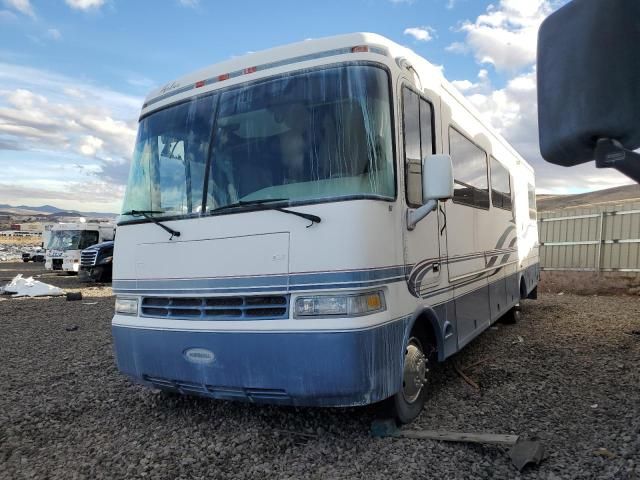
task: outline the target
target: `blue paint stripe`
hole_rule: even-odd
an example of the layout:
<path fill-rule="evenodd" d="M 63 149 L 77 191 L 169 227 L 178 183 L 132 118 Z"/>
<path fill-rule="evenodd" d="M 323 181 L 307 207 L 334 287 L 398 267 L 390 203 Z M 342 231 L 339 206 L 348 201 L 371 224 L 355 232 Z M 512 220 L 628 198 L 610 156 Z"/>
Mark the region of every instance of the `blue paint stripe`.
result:
<path fill-rule="evenodd" d="M 275 292 L 302 291 L 328 289 L 342 289 L 365 288 L 380 286 L 392 283 L 403 282 L 407 279 L 403 276 L 363 282 L 327 283 L 296 285 L 291 286 L 283 285 L 267 287 L 253 287 L 247 286 L 223 288 L 205 288 L 165 289 L 157 287 L 144 289 L 138 288 L 126 288 L 114 287 L 113 292 L 117 294 L 133 294 L 137 295 L 144 294 L 166 295 L 171 294 L 224 293 L 228 293 L 247 292 L 252 293 Z"/>
<path fill-rule="evenodd" d="M 225 292 L 244 289 L 254 291 L 272 291 L 276 289 L 306 290 L 320 287 L 327 288 L 344 288 L 358 286 L 370 286 L 404 280 L 405 266 L 395 266 L 366 270 L 358 270 L 342 272 L 327 272 L 247 277 L 235 277 L 200 279 L 165 279 L 143 280 L 114 280 L 113 285 L 114 292 L 123 293 L 147 291 L 176 291 L 185 290 L 192 291 L 196 290 Z"/>
<path fill-rule="evenodd" d="M 233 293 L 244 291 L 255 293 L 270 292 L 305 291 L 310 290 L 327 289 L 365 288 L 405 281 L 412 265 L 405 265 L 359 270 L 285 274 L 248 277 L 227 277 L 191 279 L 113 280 L 113 293 L 126 294 L 178 294 L 201 293 Z M 430 292 L 430 296 L 446 292 L 449 288 L 440 289 Z M 448 264 L 456 261 L 442 259 L 443 263 Z"/>

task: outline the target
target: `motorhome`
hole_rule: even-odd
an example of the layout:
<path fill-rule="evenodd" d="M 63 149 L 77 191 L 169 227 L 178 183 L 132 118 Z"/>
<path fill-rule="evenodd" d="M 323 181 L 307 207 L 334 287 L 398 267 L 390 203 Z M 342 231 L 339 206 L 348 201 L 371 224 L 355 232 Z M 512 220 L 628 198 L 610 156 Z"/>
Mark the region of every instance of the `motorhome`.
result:
<path fill-rule="evenodd" d="M 409 422 L 419 414 L 428 395 L 433 364 L 448 359 L 500 318 L 511 313 L 523 298 L 535 296 L 539 270 L 534 170 L 444 78 L 441 70 L 406 48 L 375 34 L 356 33 L 302 42 L 228 60 L 169 83 L 149 95 L 144 102 L 114 254 L 113 288 L 117 296 L 112 326 L 118 369 L 142 384 L 164 390 L 223 399 L 310 406 L 353 406 L 382 402 L 400 422 Z"/>
<path fill-rule="evenodd" d="M 80 268 L 81 254 L 82 250 L 95 244 L 114 239 L 115 224 L 111 222 L 89 221 L 81 221 L 79 222 L 54 224 L 49 231 L 49 239 L 46 245 L 45 262 L 45 269 L 49 270 L 66 272 L 71 274 L 78 273 Z"/>

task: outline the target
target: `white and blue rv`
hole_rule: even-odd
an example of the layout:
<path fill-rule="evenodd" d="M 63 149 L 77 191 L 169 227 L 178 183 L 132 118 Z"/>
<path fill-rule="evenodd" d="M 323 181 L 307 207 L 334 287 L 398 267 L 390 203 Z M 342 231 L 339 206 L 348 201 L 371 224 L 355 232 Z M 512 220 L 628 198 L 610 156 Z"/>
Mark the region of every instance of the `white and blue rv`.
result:
<path fill-rule="evenodd" d="M 444 361 L 517 306 L 521 299 L 535 295 L 539 268 L 533 169 L 443 77 L 441 71 L 411 51 L 375 34 L 358 33 L 302 42 L 229 60 L 171 82 L 147 97 L 144 104 L 115 248 L 113 286 L 117 298 L 112 330 L 119 369 L 137 381 L 157 388 L 221 399 L 312 406 L 353 406 L 385 401 L 400 422 L 409 422 L 422 410 L 429 388 L 430 363 Z"/>

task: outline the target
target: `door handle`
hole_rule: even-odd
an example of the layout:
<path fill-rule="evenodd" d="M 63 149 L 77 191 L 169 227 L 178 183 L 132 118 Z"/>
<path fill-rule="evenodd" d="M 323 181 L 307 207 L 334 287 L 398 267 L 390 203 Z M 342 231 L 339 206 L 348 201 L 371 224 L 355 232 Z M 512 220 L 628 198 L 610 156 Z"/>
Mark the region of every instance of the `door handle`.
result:
<path fill-rule="evenodd" d="M 440 263 L 434 263 L 432 268 L 434 273 L 438 273 L 440 270 Z"/>

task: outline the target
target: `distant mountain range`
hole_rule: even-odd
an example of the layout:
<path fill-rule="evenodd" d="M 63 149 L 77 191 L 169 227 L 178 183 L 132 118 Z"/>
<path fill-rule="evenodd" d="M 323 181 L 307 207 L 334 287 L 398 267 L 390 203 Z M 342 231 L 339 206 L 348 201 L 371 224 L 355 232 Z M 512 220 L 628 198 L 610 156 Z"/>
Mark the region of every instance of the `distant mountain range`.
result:
<path fill-rule="evenodd" d="M 640 184 L 617 187 L 587 193 L 568 195 L 537 195 L 537 207 L 539 211 L 549 211 L 560 210 L 579 207 L 588 208 L 595 205 L 610 204 L 615 204 L 631 202 L 636 202 L 640 203 Z"/>
<path fill-rule="evenodd" d="M 113 218 L 119 215 L 114 213 L 92 212 L 83 212 L 72 210 L 66 210 L 50 205 L 37 206 L 35 207 L 22 205 L 18 206 L 14 206 L 6 204 L 0 204 L 0 213 L 7 213 L 15 215 L 36 216 L 45 215 L 49 217 L 71 217 L 76 216 L 80 217 L 105 218 Z"/>
<path fill-rule="evenodd" d="M 537 195 L 537 206 L 539 211 L 561 210 L 566 208 L 585 207 L 607 203 L 623 203 L 631 201 L 640 202 L 640 185 L 629 185 L 609 189 L 572 195 Z M 114 218 L 119 215 L 115 213 L 85 212 L 66 210 L 50 205 L 44 205 L 35 207 L 23 205 L 13 206 L 6 204 L 0 204 L 0 213 L 6 213 L 15 215 L 36 216 L 45 215 L 53 220 L 57 217 L 70 217 L 74 216 L 92 218 Z"/>

